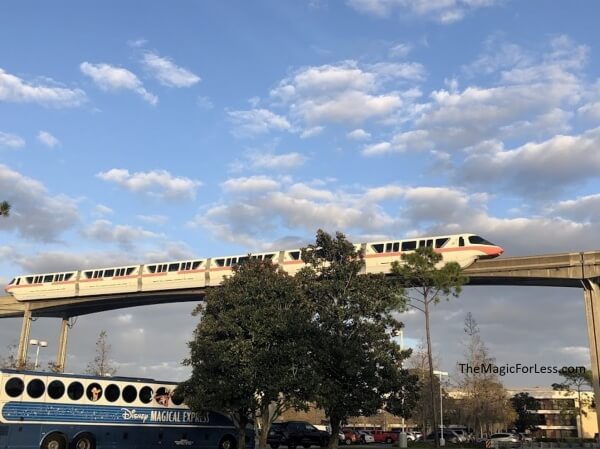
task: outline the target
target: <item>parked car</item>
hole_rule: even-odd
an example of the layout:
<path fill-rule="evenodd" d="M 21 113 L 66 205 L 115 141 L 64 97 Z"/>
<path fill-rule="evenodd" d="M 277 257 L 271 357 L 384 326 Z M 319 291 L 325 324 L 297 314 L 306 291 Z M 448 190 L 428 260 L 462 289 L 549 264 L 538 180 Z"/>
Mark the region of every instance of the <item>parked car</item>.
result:
<path fill-rule="evenodd" d="M 463 438 L 454 431 L 449 429 L 444 429 L 443 432 L 443 437 L 445 441 L 450 443 L 457 444 L 462 442 Z M 430 432 L 425 439 L 427 441 L 431 441 L 435 440 L 435 432 Z M 437 434 L 440 435 L 440 431 L 438 431 Z"/>
<path fill-rule="evenodd" d="M 338 436 L 338 440 L 339 444 L 345 444 L 345 436 L 343 432 L 341 431 L 339 431 Z"/>
<path fill-rule="evenodd" d="M 531 434 L 521 433 L 516 434 L 519 436 L 520 441 L 527 442 L 532 442 L 533 440 L 533 436 L 532 438 Z"/>
<path fill-rule="evenodd" d="M 374 438 L 375 442 L 380 443 L 384 442 L 389 444 L 394 443 L 398 441 L 399 435 L 397 432 L 393 432 L 380 430 L 374 430 L 370 431 Z"/>
<path fill-rule="evenodd" d="M 368 444 L 376 442 L 373 436 L 369 431 L 363 430 L 359 430 L 358 433 L 360 438 L 360 442 L 364 444 Z"/>
<path fill-rule="evenodd" d="M 488 440 L 499 442 L 501 446 L 518 447 L 520 443 L 520 439 L 518 435 L 511 433 L 505 432 L 507 433 L 496 433 L 489 436 Z"/>
<path fill-rule="evenodd" d="M 276 449 L 281 445 L 285 445 L 290 449 L 296 449 L 299 445 L 307 449 L 314 445 L 321 447 L 326 446 L 329 440 L 329 433 L 318 429 L 308 422 L 296 421 L 273 423 L 269 432 L 267 439 L 267 443 L 272 449 Z"/>
<path fill-rule="evenodd" d="M 343 428 L 342 431 L 345 437 L 344 443 L 348 445 L 351 444 L 355 444 L 360 443 L 361 439 L 360 438 L 360 434 L 356 431 L 352 429 L 348 428 Z"/>

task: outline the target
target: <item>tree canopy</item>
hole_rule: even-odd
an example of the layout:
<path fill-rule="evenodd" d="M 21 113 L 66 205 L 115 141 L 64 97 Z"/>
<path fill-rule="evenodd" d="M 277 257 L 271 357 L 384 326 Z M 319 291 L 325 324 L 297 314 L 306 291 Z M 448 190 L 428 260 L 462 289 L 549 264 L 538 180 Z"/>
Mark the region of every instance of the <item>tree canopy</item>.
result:
<path fill-rule="evenodd" d="M 189 344 L 191 355 L 184 363 L 192 367 L 192 374 L 189 380 L 181 385 L 187 404 L 196 411 L 217 410 L 229 414 L 237 424 L 239 447 L 245 447 L 245 428 L 252 420 L 257 419 L 261 447 L 266 447 L 266 436 L 271 422 L 287 407 L 305 407 L 312 384 L 309 359 L 311 355 L 309 331 L 307 326 L 309 313 L 293 277 L 278 269 L 269 261 L 251 260 L 235 267 L 232 276 L 224 280 L 221 287 L 209 290 L 203 303 L 193 313 L 202 317 L 194 333 L 194 338 Z"/>
<path fill-rule="evenodd" d="M 11 204 L 6 201 L 1 201 L 0 204 L 0 216 L 2 216 L 6 217 L 10 215 Z"/>
<path fill-rule="evenodd" d="M 330 421 L 332 435 L 328 447 L 337 447 L 337 436 L 341 423 L 351 416 L 369 415 L 384 407 L 396 414 L 407 417 L 416 400 L 417 392 L 417 378 L 400 367 L 405 355 L 391 337 L 403 326 L 392 316 L 392 312 L 405 310 L 405 298 L 401 289 L 391 280 L 385 279 L 384 275 L 362 274 L 364 267 L 363 254 L 339 232 L 334 237 L 319 229 L 316 236 L 316 242 L 303 249 L 302 258 L 306 265 L 296 276 L 310 307 L 313 342 L 313 370 L 318 379 L 314 392 L 314 399 L 317 405 L 324 410 Z"/>

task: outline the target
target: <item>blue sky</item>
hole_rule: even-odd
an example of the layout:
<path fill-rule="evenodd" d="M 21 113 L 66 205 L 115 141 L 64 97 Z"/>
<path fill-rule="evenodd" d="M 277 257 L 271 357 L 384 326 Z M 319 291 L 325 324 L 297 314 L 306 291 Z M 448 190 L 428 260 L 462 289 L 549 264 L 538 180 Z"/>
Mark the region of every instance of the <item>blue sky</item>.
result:
<path fill-rule="evenodd" d="M 254 1 L 104 2 L 96 7 L 79 2 L 7 1 L 0 4 L 0 198 L 13 202 L 12 218 L 0 222 L 0 284 L 17 274 L 241 253 L 266 248 L 292 248 L 310 242 L 317 228 L 345 231 L 354 241 L 463 231 L 478 233 L 504 247 L 508 256 L 599 248 L 600 91 L 597 19 L 600 7 L 593 2 L 482 0 L 258 0 Z M 559 364 L 589 363 L 580 290 L 468 288 L 459 300 L 440 305 L 434 335 L 442 367 L 450 370 L 461 357 L 462 319 L 469 310 L 480 323 L 484 338 L 500 362 L 525 361 Z M 74 372 L 84 367 L 99 330 L 108 329 L 122 374 L 142 374 L 165 378 L 186 377 L 180 366 L 194 324 L 189 303 L 119 311 L 79 319 L 70 344 L 70 367 Z M 15 341 L 21 321 L 9 318 L 0 324 L 0 348 Z M 402 316 L 413 344 L 422 337 L 422 317 L 413 313 Z M 38 320 L 32 330 L 52 341 L 59 325 L 51 320 Z M 555 378 L 506 377 L 508 385 L 549 385 Z M 170 337 L 169 356 L 153 350 Z"/>

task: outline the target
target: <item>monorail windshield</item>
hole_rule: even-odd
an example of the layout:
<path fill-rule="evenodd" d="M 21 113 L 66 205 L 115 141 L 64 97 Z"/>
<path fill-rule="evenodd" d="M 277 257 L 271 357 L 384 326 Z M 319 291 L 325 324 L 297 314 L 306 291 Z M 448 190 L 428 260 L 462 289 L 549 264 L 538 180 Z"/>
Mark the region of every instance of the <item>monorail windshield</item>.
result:
<path fill-rule="evenodd" d="M 183 403 L 183 398 L 176 393 L 176 384 L 147 379 L 99 377 L 12 370 L 0 370 L 0 448 L 43 449 L 90 449 L 119 448 L 128 449 L 173 448 L 183 446 L 211 449 L 235 449 L 238 432 L 229 416 L 217 412 L 195 413 Z M 246 449 L 254 449 L 253 436 L 249 432 Z"/>

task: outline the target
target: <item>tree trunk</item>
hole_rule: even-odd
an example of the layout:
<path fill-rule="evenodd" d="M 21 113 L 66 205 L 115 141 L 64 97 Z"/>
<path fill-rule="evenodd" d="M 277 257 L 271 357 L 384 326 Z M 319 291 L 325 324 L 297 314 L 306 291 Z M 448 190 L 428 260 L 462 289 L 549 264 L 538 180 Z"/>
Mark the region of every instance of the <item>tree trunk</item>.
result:
<path fill-rule="evenodd" d="M 240 415 L 238 418 L 238 441 L 237 448 L 240 449 L 245 449 L 246 445 L 246 429 L 248 422 L 248 418 L 244 415 Z"/>
<path fill-rule="evenodd" d="M 341 420 L 338 418 L 329 416 L 329 420 L 330 418 L 331 433 L 328 444 L 327 449 L 337 449 L 339 440 L 339 433 L 341 425 Z"/>
<path fill-rule="evenodd" d="M 437 423 L 436 407 L 435 406 L 436 404 L 434 390 L 434 382 L 432 348 L 431 341 L 430 328 L 428 302 L 426 297 L 424 303 L 424 308 L 426 324 L 426 329 L 427 347 L 429 367 L 430 385 L 430 393 L 432 417 L 433 428 L 435 443 L 436 447 L 440 447 L 439 436 L 439 431 Z"/>
<path fill-rule="evenodd" d="M 262 407 L 260 411 L 260 415 L 257 419 L 258 425 L 259 449 L 267 449 L 267 440 L 268 434 L 270 427 L 270 415 L 269 404 Z"/>

